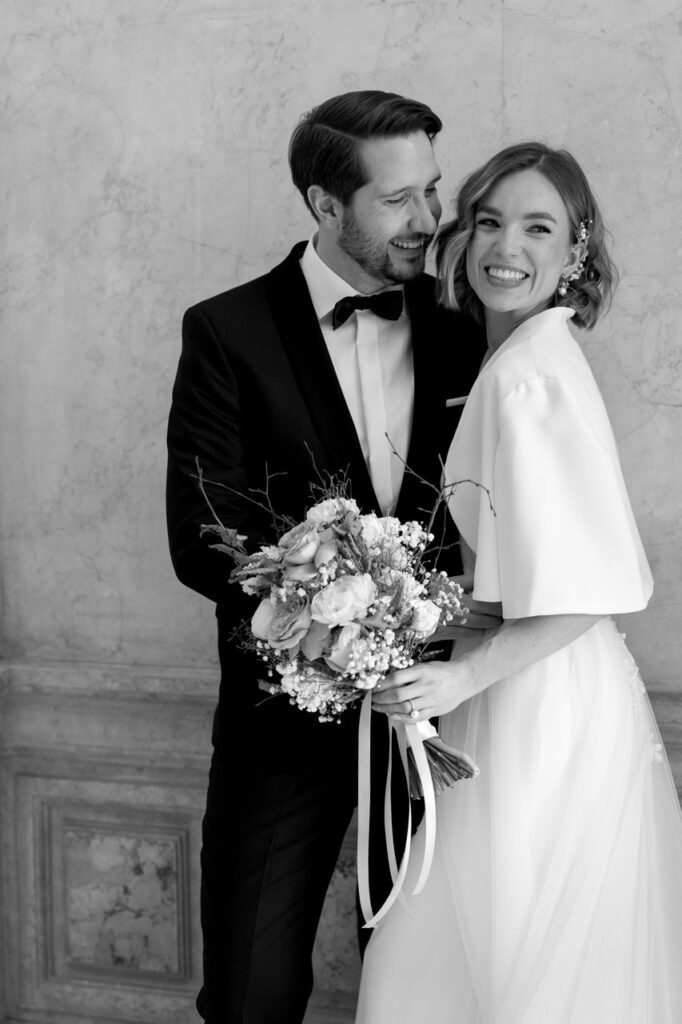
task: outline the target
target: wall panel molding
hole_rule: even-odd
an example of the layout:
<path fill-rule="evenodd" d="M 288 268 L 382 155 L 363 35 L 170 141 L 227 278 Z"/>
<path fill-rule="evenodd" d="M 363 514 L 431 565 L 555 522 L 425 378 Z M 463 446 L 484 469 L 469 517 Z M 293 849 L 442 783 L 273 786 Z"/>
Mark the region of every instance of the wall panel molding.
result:
<path fill-rule="evenodd" d="M 210 753 L 210 732 L 218 675 L 212 667 L 194 670 L 148 666 L 19 662 L 0 666 L 0 855 L 4 929 L 1 935 L 4 1019 L 29 1024 L 186 1024 L 197 1021 L 193 1002 L 200 984 L 199 873 L 200 830 Z M 352 1004 L 360 969 L 355 933 L 355 824 L 347 834 L 325 905 L 314 956 L 318 993 L 314 1010 Z M 662 690 L 650 694 L 679 788 L 682 794 L 682 697 Z"/>
<path fill-rule="evenodd" d="M 0 834 L 4 904 L 4 972 L 5 1014 L 14 1022 L 63 1021 L 72 1024 L 184 1024 L 197 1019 L 193 1003 L 200 985 L 199 870 L 200 831 L 210 754 L 210 729 L 218 677 L 214 670 L 185 673 L 161 667 L 18 663 L 3 666 L 0 688 Z"/>

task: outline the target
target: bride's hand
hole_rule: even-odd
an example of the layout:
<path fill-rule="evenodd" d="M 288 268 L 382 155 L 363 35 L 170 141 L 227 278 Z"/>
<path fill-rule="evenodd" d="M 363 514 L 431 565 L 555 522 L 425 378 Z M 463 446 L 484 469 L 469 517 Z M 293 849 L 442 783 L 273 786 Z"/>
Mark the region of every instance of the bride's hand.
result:
<path fill-rule="evenodd" d="M 408 668 L 395 671 L 373 689 L 372 708 L 388 715 L 397 721 L 412 723 L 443 715 L 453 710 L 476 693 L 474 682 L 463 661 L 434 661 L 418 663 Z"/>

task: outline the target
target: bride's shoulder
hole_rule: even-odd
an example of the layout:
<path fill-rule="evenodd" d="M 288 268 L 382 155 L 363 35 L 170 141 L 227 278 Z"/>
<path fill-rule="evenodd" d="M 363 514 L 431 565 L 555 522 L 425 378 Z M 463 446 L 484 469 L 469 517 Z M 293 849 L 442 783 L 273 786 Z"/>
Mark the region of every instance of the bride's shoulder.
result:
<path fill-rule="evenodd" d="M 534 381 L 555 380 L 569 381 L 576 376 L 592 375 L 589 365 L 578 343 L 568 328 L 568 321 L 573 312 L 562 308 L 543 311 L 520 325 L 490 359 L 481 375 L 481 383 L 486 391 L 491 392 L 500 400 L 523 384 Z"/>

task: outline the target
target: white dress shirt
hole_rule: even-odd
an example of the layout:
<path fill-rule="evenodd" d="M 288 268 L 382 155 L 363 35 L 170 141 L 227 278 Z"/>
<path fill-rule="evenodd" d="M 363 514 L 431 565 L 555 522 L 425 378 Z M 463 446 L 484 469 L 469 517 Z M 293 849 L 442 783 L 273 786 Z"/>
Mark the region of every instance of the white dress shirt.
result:
<path fill-rule="evenodd" d="M 376 495 L 383 513 L 390 514 L 395 508 L 404 472 L 411 432 L 414 400 L 414 378 L 409 317 L 404 309 L 397 321 L 387 320 L 368 310 L 357 310 L 336 330 L 332 330 L 332 311 L 337 301 L 347 296 L 359 294 L 321 260 L 311 238 L 305 250 L 300 263 L 332 362 L 353 421 Z"/>

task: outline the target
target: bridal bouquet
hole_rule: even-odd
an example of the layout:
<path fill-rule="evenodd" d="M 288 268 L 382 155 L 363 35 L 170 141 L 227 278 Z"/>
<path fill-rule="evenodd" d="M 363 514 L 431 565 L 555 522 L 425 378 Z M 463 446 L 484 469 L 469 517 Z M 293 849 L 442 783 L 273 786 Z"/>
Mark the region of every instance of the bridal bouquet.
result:
<path fill-rule="evenodd" d="M 250 556 L 244 548 L 245 537 L 217 523 L 203 527 L 220 538 L 214 546 L 230 555 L 236 563 L 230 577 L 248 594 L 262 598 L 250 622 L 251 645 L 267 664 L 271 691 L 283 690 L 298 707 L 317 714 L 321 721 L 332 721 L 393 670 L 409 666 L 425 642 L 436 637 L 439 627 L 467 614 L 461 587 L 445 575 L 426 568 L 423 553 L 433 537 L 417 521 L 402 523 L 394 517 L 360 513 L 355 500 L 333 493 L 310 507 L 304 520 L 285 530 L 274 545 L 266 545 Z"/>
<path fill-rule="evenodd" d="M 246 594 L 261 598 L 250 623 L 243 626 L 239 636 L 244 647 L 255 651 L 267 666 L 267 681 L 263 685 L 272 695 L 283 691 L 298 708 L 316 714 L 321 722 L 337 721 L 345 709 L 360 702 L 365 694 L 390 672 L 413 664 L 454 618 L 467 620 L 462 588 L 445 573 L 428 568 L 423 556 L 434 536 L 417 521 L 401 522 L 396 517 L 361 513 L 356 502 L 345 494 L 345 485 L 332 482 L 317 489 L 321 496 L 308 510 L 303 522 L 292 522 L 269 509 L 281 533 L 277 541 L 247 554 L 244 536 L 222 524 L 207 499 L 216 522 L 202 526 L 202 532 L 216 534 L 215 548 L 229 555 L 235 564 L 230 577 Z M 434 784 L 440 790 L 456 779 L 472 775 L 475 769 L 464 758 L 448 756 L 432 725 L 424 721 L 417 726 L 426 742 Z M 409 772 L 412 791 L 421 796 L 418 772 Z M 206 497 L 199 465 L 199 483 Z"/>
<path fill-rule="evenodd" d="M 418 522 L 361 512 L 342 484 L 316 488 L 319 498 L 307 511 L 304 521 L 294 522 L 279 515 L 267 504 L 279 535 L 276 543 L 263 545 L 253 553 L 246 552 L 246 537 L 223 525 L 206 495 L 200 466 L 197 462 L 199 484 L 215 521 L 201 530 L 216 536 L 214 547 L 230 556 L 235 564 L 230 577 L 245 593 L 261 599 L 251 619 L 239 632 L 243 645 L 256 652 L 268 668 L 265 688 L 273 694 L 284 692 L 300 710 L 315 713 L 322 722 L 338 721 L 345 709 L 361 701 L 359 785 L 358 863 L 361 904 L 370 924 L 380 919 L 401 891 L 409 850 L 409 833 L 400 872 L 395 864 L 393 892 L 377 915 L 372 915 L 366 868 L 369 819 L 369 762 L 371 691 L 389 672 L 410 666 L 454 619 L 467 620 L 462 588 L 445 573 L 429 568 L 424 557 L 434 535 Z M 455 781 L 474 776 L 479 771 L 467 755 L 444 745 L 430 721 L 388 727 L 394 729 L 411 794 L 425 799 L 426 842 L 422 869 L 415 893 L 423 886 L 431 863 L 435 833 L 434 792 L 445 789 Z M 390 805 L 387 785 L 385 812 L 390 823 Z M 390 826 L 386 832 L 387 844 L 392 842 Z M 444 496 L 440 491 L 436 508 Z"/>

